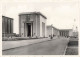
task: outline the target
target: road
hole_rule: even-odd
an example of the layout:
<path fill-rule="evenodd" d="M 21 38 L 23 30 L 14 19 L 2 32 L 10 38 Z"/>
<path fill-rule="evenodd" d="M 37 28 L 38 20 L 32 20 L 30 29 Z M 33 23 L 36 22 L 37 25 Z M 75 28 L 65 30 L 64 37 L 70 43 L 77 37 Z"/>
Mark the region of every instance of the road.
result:
<path fill-rule="evenodd" d="M 55 39 L 43 42 L 39 43 L 26 46 L 16 48 L 8 50 L 2 51 L 2 54 L 5 55 L 63 55 L 67 44 L 69 40 L 68 38 L 59 38 Z"/>

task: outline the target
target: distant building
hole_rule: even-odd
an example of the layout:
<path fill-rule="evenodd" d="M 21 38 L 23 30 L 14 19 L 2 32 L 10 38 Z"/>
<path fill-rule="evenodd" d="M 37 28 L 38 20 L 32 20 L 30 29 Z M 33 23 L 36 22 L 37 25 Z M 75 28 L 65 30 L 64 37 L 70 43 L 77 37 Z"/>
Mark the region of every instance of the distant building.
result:
<path fill-rule="evenodd" d="M 61 36 L 66 36 L 64 37 L 71 36 L 72 36 L 73 32 L 72 29 L 60 29 L 59 32 L 60 37 Z"/>
<path fill-rule="evenodd" d="M 75 32 L 74 31 L 72 36 L 76 38 L 78 38 L 78 31 Z"/>
<path fill-rule="evenodd" d="M 50 35 L 55 36 L 60 36 L 65 37 L 74 35 L 73 34 L 72 29 L 58 29 L 51 25 L 48 25 L 47 28 L 47 37 L 52 36 Z"/>
<path fill-rule="evenodd" d="M 21 37 L 46 37 L 46 19 L 47 19 L 44 15 L 39 12 L 26 12 L 24 13 L 20 13 L 19 16 L 19 33 Z"/>
<path fill-rule="evenodd" d="M 53 36 L 58 36 L 59 34 L 59 29 L 56 28 L 51 25 L 48 25 L 47 28 L 47 35 L 48 37 L 52 35 Z"/>
<path fill-rule="evenodd" d="M 8 37 L 12 35 L 13 33 L 13 18 L 8 17 L 4 16 L 2 16 L 2 37 Z"/>

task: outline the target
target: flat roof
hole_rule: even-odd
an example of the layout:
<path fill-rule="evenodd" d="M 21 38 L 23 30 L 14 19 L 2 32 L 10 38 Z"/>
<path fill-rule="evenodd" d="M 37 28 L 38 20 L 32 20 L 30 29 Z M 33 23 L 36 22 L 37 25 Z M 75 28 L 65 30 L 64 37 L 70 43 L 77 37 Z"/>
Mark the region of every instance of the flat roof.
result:
<path fill-rule="evenodd" d="M 42 16 L 46 19 L 47 19 L 44 15 L 39 12 L 22 12 L 24 13 L 20 13 L 19 15 L 26 14 L 37 14 Z"/>
<path fill-rule="evenodd" d="M 67 30 L 73 30 L 71 29 L 59 29 L 55 27 L 52 25 L 47 25 L 47 27 L 51 27 L 60 31 Z"/>
<path fill-rule="evenodd" d="M 14 19 L 6 16 L 1 16 L 7 18 L 8 18 L 13 20 Z"/>
<path fill-rule="evenodd" d="M 73 30 L 71 29 L 58 29 L 61 30 Z"/>
<path fill-rule="evenodd" d="M 52 25 L 47 25 L 47 27 L 51 27 L 55 29 L 60 30 L 58 29 Z"/>

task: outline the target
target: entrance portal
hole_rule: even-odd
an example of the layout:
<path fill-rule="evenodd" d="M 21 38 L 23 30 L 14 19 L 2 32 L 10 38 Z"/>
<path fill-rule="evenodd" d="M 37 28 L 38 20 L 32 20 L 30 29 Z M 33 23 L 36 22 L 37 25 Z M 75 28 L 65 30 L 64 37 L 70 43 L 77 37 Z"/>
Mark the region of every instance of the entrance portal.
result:
<path fill-rule="evenodd" d="M 27 36 L 30 37 L 31 35 L 31 23 L 27 23 L 27 30 L 28 28 Z"/>

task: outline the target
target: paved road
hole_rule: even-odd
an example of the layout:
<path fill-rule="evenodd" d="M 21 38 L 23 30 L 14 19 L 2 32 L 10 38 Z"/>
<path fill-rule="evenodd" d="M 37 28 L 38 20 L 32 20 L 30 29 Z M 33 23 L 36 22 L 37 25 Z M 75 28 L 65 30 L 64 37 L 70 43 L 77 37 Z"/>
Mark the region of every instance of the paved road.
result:
<path fill-rule="evenodd" d="M 40 43 L 30 45 L 17 48 L 8 50 L 2 52 L 3 55 L 63 55 L 64 53 L 64 51 L 69 40 L 68 38 L 59 38 L 57 39 L 51 40 Z"/>

